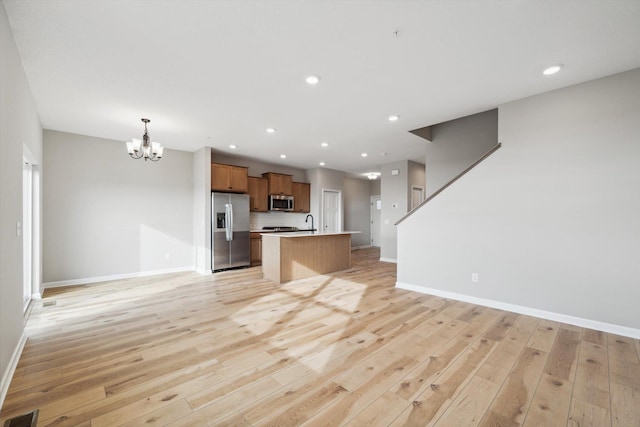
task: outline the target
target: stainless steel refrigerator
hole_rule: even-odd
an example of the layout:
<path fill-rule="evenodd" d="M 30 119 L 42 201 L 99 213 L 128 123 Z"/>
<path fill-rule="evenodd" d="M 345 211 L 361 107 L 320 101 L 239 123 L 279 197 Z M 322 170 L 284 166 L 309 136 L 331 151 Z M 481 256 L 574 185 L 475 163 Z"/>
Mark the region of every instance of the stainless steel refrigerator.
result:
<path fill-rule="evenodd" d="M 250 242 L 249 219 L 250 215 L 249 196 L 244 194 L 237 194 L 212 192 L 212 270 L 217 271 L 232 268 L 250 266 Z"/>

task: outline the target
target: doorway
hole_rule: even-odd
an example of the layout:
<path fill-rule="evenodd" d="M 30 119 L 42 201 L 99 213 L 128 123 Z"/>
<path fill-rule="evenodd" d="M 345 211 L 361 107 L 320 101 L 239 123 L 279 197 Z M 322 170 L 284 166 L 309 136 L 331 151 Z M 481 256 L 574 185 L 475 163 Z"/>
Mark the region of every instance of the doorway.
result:
<path fill-rule="evenodd" d="M 23 311 L 26 311 L 28 305 L 31 300 L 32 286 L 32 273 L 33 269 L 32 248 L 32 229 L 33 207 L 33 172 L 31 163 L 25 158 L 23 158 L 23 207 L 22 224 L 23 254 Z"/>
<path fill-rule="evenodd" d="M 370 210 L 371 226 L 370 230 L 371 242 L 371 246 L 381 247 L 381 198 L 380 194 L 375 196 L 371 196 L 371 205 Z"/>
<path fill-rule="evenodd" d="M 411 189 L 411 210 L 412 210 L 419 206 L 424 200 L 424 187 L 420 186 L 412 186 Z"/>
<path fill-rule="evenodd" d="M 341 191 L 336 190 L 322 189 L 322 219 L 321 230 L 324 232 L 338 232 L 342 231 L 341 216 Z"/>
<path fill-rule="evenodd" d="M 22 256 L 23 296 L 23 311 L 26 311 L 32 299 L 40 297 L 39 282 L 40 284 L 40 211 L 40 195 L 39 178 L 40 170 L 38 166 L 32 159 L 32 157 L 26 148 L 23 158 L 22 191 L 22 219 L 19 228 L 21 233 L 23 250 Z"/>

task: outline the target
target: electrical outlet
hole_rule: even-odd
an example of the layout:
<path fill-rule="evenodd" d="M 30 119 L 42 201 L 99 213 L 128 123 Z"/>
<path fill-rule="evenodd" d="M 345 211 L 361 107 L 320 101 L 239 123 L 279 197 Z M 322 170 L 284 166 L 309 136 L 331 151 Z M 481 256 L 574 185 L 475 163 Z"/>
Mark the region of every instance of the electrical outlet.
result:
<path fill-rule="evenodd" d="M 479 277 L 478 273 L 472 273 L 471 277 L 471 281 L 475 283 L 477 283 L 479 281 Z"/>

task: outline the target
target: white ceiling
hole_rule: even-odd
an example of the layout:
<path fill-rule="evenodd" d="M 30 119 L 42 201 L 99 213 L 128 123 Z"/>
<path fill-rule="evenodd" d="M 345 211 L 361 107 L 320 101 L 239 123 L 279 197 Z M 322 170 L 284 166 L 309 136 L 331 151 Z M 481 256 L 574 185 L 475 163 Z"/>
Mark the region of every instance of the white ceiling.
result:
<path fill-rule="evenodd" d="M 381 163 L 407 159 L 424 162 L 424 140 L 408 132 L 414 129 L 494 108 L 499 104 L 630 69 L 640 67 L 640 1 L 504 1 L 184 1 L 59 1 L 3 0 L 44 128 L 125 141 L 142 136 L 141 117 L 150 117 L 149 134 L 167 148 L 194 151 L 204 146 L 273 163 L 312 169 L 323 159 L 327 167 L 356 174 L 378 169 Z M 559 62 L 565 69 L 553 76 L 542 76 L 541 69 Z M 306 85 L 304 78 L 312 73 L 322 77 L 317 87 Z M 392 113 L 401 116 L 394 124 L 386 119 Z M 266 127 L 276 127 L 277 133 L 268 136 Z M 227 147 L 231 143 L 239 145 L 234 152 Z M 331 145 L 321 149 L 322 140 Z"/>

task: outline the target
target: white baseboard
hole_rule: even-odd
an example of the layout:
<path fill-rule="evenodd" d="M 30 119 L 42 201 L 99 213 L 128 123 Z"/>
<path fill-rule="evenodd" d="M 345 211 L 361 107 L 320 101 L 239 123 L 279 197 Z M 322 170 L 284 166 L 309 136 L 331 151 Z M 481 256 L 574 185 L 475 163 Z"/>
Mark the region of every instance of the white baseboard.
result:
<path fill-rule="evenodd" d="M 531 316 L 578 326 L 633 338 L 640 339 L 640 329 L 637 329 L 619 325 L 582 318 L 564 314 L 547 311 L 529 307 L 466 295 L 415 285 L 400 282 L 396 282 L 397 288 L 436 296 L 465 302 Z"/>
<path fill-rule="evenodd" d="M 386 258 L 380 257 L 380 259 L 379 260 L 383 262 L 396 263 L 397 265 L 397 259 Z"/>
<path fill-rule="evenodd" d="M 200 274 L 203 275 L 209 275 L 213 274 L 212 270 L 208 269 L 196 269 L 195 271 Z"/>
<path fill-rule="evenodd" d="M 51 288 L 84 284 L 101 282 L 124 279 L 172 273 L 191 271 L 196 271 L 192 265 L 187 267 L 182 267 L 166 269 L 129 273 L 85 278 L 51 282 L 46 282 L 42 284 L 44 289 Z"/>
<path fill-rule="evenodd" d="M 0 408 L 2 407 L 8 391 L 10 384 L 12 378 L 14 374 L 22 352 L 27 340 L 27 336 L 24 330 L 17 345 L 15 348 L 6 370 L 3 374 L 0 384 Z"/>

